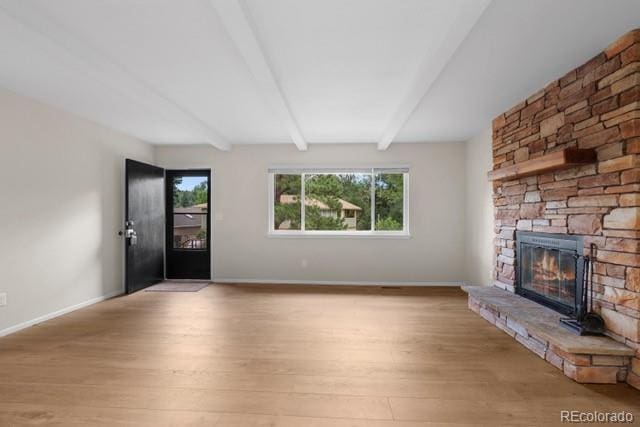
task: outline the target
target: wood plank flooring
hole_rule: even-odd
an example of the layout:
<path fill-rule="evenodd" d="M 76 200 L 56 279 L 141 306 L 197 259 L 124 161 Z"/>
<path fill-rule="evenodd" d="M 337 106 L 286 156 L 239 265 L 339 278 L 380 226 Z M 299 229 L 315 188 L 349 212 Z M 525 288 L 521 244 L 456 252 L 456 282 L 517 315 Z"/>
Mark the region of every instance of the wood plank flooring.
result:
<path fill-rule="evenodd" d="M 195 293 L 147 292 L 116 298 L 44 323 L 0 339 L 0 425 L 116 426 L 120 425 L 284 426 L 358 426 L 391 427 L 497 425 L 560 425 L 560 410 L 632 411 L 640 421 L 640 392 L 625 385 L 586 386 L 575 383 L 466 308 L 466 295 L 456 288 L 403 288 L 243 285 L 215 285 Z"/>

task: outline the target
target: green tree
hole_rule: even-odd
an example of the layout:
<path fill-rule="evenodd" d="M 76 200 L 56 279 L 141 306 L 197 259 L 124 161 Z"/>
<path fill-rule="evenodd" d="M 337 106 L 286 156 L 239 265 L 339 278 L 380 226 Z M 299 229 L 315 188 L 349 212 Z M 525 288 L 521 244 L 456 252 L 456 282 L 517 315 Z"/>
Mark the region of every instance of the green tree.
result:
<path fill-rule="evenodd" d="M 328 231 L 346 230 L 347 226 L 342 218 L 322 215 L 320 209 L 316 206 L 306 206 L 305 211 L 305 228 L 308 230 L 330 230 Z"/>
<path fill-rule="evenodd" d="M 357 213 L 357 230 L 371 230 L 371 176 L 368 174 L 348 174 L 342 176 L 342 199 L 348 201 L 361 208 Z"/>
<path fill-rule="evenodd" d="M 176 177 L 173 181 L 173 203 L 174 207 L 182 207 L 181 202 L 182 197 L 181 194 L 182 190 L 179 189 L 179 185 L 183 182 L 181 177 Z"/>
<path fill-rule="evenodd" d="M 404 176 L 400 173 L 389 173 L 387 174 L 381 173 L 376 175 L 375 180 L 375 203 L 376 229 L 381 230 L 393 230 L 397 231 L 403 229 L 404 182 Z"/>
<path fill-rule="evenodd" d="M 382 230 L 380 231 L 389 230 L 402 230 L 402 224 L 398 222 L 394 219 L 391 217 L 388 217 L 384 218 L 379 218 L 376 222 L 376 227 L 375 225 L 376 230 Z"/>
<path fill-rule="evenodd" d="M 317 174 L 313 175 L 307 175 L 305 183 L 305 196 L 311 200 L 316 200 L 328 206 L 330 211 L 335 212 L 336 216 L 323 216 L 319 207 L 312 204 L 305 205 L 305 228 L 308 230 L 344 230 L 348 227 L 340 214 L 342 209 L 342 205 L 340 199 L 343 194 L 343 186 L 339 175 L 327 174 Z"/>
<path fill-rule="evenodd" d="M 178 187 L 183 183 L 182 177 L 175 177 L 173 183 L 173 200 L 174 206 L 179 208 L 190 207 L 199 204 L 207 203 L 208 193 L 208 185 L 206 181 L 204 181 L 194 186 L 193 190 L 183 190 Z"/>
<path fill-rule="evenodd" d="M 300 201 L 301 187 L 301 175 L 276 174 L 274 178 L 274 229 L 278 229 L 286 221 L 290 222 L 289 228 L 295 230 L 300 230 L 301 226 L 301 205 Z M 294 197 L 295 203 L 282 203 L 281 199 L 283 195 Z"/>
<path fill-rule="evenodd" d="M 194 186 L 192 191 L 194 199 L 194 204 L 206 204 L 208 201 L 208 190 L 206 181 L 201 183 Z"/>

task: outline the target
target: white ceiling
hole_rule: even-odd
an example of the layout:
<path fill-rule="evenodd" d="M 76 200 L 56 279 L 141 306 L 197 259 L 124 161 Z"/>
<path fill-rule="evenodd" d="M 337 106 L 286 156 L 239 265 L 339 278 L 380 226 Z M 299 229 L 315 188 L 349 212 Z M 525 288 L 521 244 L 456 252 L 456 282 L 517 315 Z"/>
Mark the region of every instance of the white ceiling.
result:
<path fill-rule="evenodd" d="M 492 118 L 550 81 L 590 58 L 621 34 L 640 25 L 640 0 L 153 0 L 0 0 L 0 85 L 154 143 L 208 143 L 225 150 L 232 144 L 263 143 L 294 143 L 301 149 L 316 143 L 376 143 L 384 150 L 392 141 L 409 142 L 459 141 L 468 139 L 489 126 Z"/>

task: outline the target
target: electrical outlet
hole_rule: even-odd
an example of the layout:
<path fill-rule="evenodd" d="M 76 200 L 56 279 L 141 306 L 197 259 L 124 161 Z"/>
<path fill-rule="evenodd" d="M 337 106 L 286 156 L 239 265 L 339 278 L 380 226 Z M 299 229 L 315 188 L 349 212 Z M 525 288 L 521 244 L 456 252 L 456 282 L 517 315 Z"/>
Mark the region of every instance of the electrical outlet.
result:
<path fill-rule="evenodd" d="M 5 293 L 0 293 L 0 306 L 6 306 L 7 304 L 7 294 Z"/>

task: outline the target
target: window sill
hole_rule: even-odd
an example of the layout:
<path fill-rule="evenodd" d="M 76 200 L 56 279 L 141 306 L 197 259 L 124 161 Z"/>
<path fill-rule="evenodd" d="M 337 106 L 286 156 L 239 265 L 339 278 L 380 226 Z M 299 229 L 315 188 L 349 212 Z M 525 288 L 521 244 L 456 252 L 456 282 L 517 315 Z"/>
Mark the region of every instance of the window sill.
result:
<path fill-rule="evenodd" d="M 410 239 L 411 237 L 410 233 L 406 232 L 339 232 L 321 231 L 315 232 L 311 231 L 299 232 L 278 232 L 271 231 L 266 235 L 270 238 L 341 238 L 390 239 Z"/>

